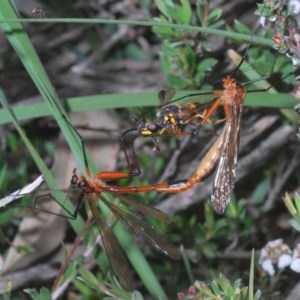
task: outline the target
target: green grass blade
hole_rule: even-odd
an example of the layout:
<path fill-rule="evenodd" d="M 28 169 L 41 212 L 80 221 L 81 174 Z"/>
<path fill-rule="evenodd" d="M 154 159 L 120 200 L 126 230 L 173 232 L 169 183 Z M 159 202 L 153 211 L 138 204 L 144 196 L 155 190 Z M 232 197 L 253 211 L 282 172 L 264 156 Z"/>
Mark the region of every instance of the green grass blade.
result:
<path fill-rule="evenodd" d="M 82 97 L 75 97 L 62 100 L 62 103 L 68 107 L 70 112 L 80 112 L 90 110 L 94 110 L 112 108 L 122 108 L 154 106 L 158 105 L 157 92 L 142 92 L 140 93 L 116 94 L 95 95 Z M 279 93 L 277 94 L 271 94 L 263 92 L 259 92 L 255 93 L 248 93 L 246 99 L 245 104 L 249 106 L 266 107 L 282 109 L 283 108 L 293 108 L 297 102 L 293 97 L 288 94 Z M 38 102 L 40 103 L 18 105 L 13 108 L 13 111 L 18 121 L 47 116 L 52 116 L 48 106 L 45 102 Z M 0 112 L 0 125 L 10 123 L 10 117 L 3 108 Z M 180 97 L 190 93 L 194 93 L 198 91 L 180 91 L 176 93 L 176 97 Z M 260 100 L 264 98 L 264 102 Z M 195 98 L 193 100 L 197 101 Z"/>
<path fill-rule="evenodd" d="M 249 279 L 248 298 L 249 300 L 253 300 L 254 298 L 254 265 L 255 257 L 255 253 L 254 249 L 252 249 L 251 256 L 251 261 L 250 270 Z"/>
<path fill-rule="evenodd" d="M 185 30 L 188 31 L 200 32 L 206 34 L 221 36 L 232 39 L 240 40 L 268 46 L 273 46 L 273 41 L 270 39 L 254 36 L 252 35 L 223 30 L 216 29 L 207 27 L 202 27 L 189 25 L 164 23 L 163 22 L 151 20 L 152 21 L 130 20 L 101 19 L 69 18 L 54 18 L 38 19 L 36 18 L 32 19 L 28 18 L 24 19 L 10 16 L 9 18 L 0 18 L 0 23 L 16 23 L 20 22 L 25 23 L 51 23 L 88 24 L 102 24 L 129 25 L 149 27 L 159 27 L 177 29 L 181 31 Z"/>

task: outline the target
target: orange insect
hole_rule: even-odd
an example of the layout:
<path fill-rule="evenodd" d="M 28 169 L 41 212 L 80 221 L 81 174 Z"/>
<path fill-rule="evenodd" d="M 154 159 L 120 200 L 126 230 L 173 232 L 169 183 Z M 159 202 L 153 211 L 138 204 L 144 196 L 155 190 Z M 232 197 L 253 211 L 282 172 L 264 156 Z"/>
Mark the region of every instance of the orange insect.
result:
<path fill-rule="evenodd" d="M 88 202 L 91 212 L 98 227 L 101 235 L 104 247 L 114 272 L 118 278 L 123 288 L 127 290 L 132 290 L 132 280 L 130 276 L 130 270 L 128 262 L 120 244 L 114 235 L 111 229 L 100 215 L 98 204 L 100 199 L 110 210 L 117 220 L 121 221 L 132 233 L 144 237 L 146 241 L 154 247 L 173 259 L 179 259 L 181 256 L 180 251 L 172 244 L 155 230 L 155 228 L 147 222 L 144 218 L 129 210 L 123 204 L 129 205 L 144 216 L 155 218 L 167 224 L 171 222 L 171 217 L 161 211 L 133 200 L 123 196 L 121 194 L 141 191 L 140 187 L 134 188 L 120 187 L 113 185 L 108 185 L 104 183 L 107 181 L 113 181 L 124 178 L 129 177 L 128 173 L 116 171 L 102 172 L 92 176 L 88 163 L 84 142 L 78 132 L 70 124 L 81 140 L 86 171 L 87 176 L 78 176 L 75 168 L 71 180 L 71 185 L 77 188 L 79 195 L 78 202 L 72 217 L 76 218 L 85 200 Z M 109 193 L 119 198 L 121 203 L 117 205 L 109 201 L 103 197 L 102 193 Z"/>
<path fill-rule="evenodd" d="M 103 180 L 108 174 L 104 172 L 103 174 L 99 173 L 94 177 L 77 176 L 75 168 L 74 170 L 71 183 L 77 186 L 79 191 L 78 207 L 79 209 L 85 198 L 88 203 L 95 221 L 99 229 L 104 247 L 114 272 L 118 278 L 123 288 L 127 290 L 132 290 L 132 280 L 130 276 L 130 268 L 128 262 L 119 242 L 114 235 L 111 229 L 100 215 L 99 210 L 98 203 L 100 199 L 110 210 L 119 222 L 120 221 L 133 233 L 141 236 L 145 238 L 147 242 L 173 259 L 179 259 L 181 256 L 179 250 L 169 242 L 161 235 L 145 220 L 127 209 L 118 205 L 118 206 L 105 199 L 101 194 L 107 192 L 118 196 L 121 202 L 131 206 L 144 215 L 158 219 L 163 222 L 167 223 L 171 223 L 171 217 L 156 209 L 149 206 L 144 205 L 126 197 L 120 195 L 116 192 L 113 192 L 114 188 L 103 185 Z M 73 216 L 76 217 L 77 210 Z M 112 180 L 110 177 L 108 180 Z"/>

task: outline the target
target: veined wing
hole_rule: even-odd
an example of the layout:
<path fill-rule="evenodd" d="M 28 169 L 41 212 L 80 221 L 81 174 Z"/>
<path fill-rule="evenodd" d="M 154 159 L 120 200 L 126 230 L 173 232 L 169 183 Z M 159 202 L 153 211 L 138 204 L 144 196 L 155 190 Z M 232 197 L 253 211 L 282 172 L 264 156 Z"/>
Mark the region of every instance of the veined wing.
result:
<path fill-rule="evenodd" d="M 100 217 L 97 205 L 99 199 L 95 195 L 91 194 L 92 195 L 86 195 L 87 198 L 96 223 L 99 229 L 103 244 L 110 263 L 115 274 L 118 278 L 122 287 L 128 291 L 132 290 L 132 280 L 130 274 L 130 268 L 129 264 L 120 244 L 112 231 L 105 221 Z"/>
<path fill-rule="evenodd" d="M 224 142 L 216 172 L 215 178 L 214 180 L 211 198 L 212 205 L 215 211 L 219 214 L 224 214 L 225 211 L 230 201 L 232 194 L 234 186 L 236 173 L 237 163 L 237 158 L 239 146 L 240 128 L 240 123 L 243 105 L 238 105 L 234 104 L 230 106 L 230 111 L 229 118 L 226 123 L 224 130 L 226 130 L 224 137 Z"/>
<path fill-rule="evenodd" d="M 155 228 L 142 218 L 124 208 L 115 205 L 108 201 L 103 198 L 104 203 L 106 204 L 118 220 L 120 220 L 124 225 L 128 227 L 130 231 L 137 235 L 141 236 L 154 247 L 170 257 L 174 259 L 179 259 L 181 256 L 180 252 L 176 247 L 160 234 L 159 234 Z"/>
<path fill-rule="evenodd" d="M 117 197 L 123 202 L 134 208 L 142 213 L 143 215 L 154 218 L 163 222 L 166 224 L 170 224 L 173 221 L 171 216 L 165 213 L 164 212 L 153 207 L 134 200 L 128 197 L 121 194 L 111 192 L 108 188 L 107 192 Z"/>

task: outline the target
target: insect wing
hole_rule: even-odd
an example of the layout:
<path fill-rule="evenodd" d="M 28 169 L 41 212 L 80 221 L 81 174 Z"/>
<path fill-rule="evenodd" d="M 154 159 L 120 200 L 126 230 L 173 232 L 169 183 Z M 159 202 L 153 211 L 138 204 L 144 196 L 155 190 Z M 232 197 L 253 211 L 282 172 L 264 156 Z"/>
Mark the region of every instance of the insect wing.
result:
<path fill-rule="evenodd" d="M 174 96 L 175 95 L 175 91 L 170 91 L 160 90 L 158 94 L 158 98 L 160 106 L 163 106 L 168 104 Z"/>
<path fill-rule="evenodd" d="M 164 223 L 169 224 L 173 221 L 171 216 L 151 206 L 149 206 L 131 199 L 131 198 L 123 196 L 124 195 L 118 194 L 115 195 L 124 202 L 133 207 L 137 210 L 141 212 L 146 216 L 152 217 L 159 220 Z M 112 194 L 114 194 L 112 192 L 108 191 L 109 192 Z"/>
<path fill-rule="evenodd" d="M 190 102 L 197 103 L 198 103 L 201 105 L 206 105 L 206 103 L 210 102 L 215 96 L 213 92 L 212 91 L 208 91 L 206 92 L 198 92 L 187 94 L 184 95 L 171 100 L 168 104 L 179 104 L 184 106 L 185 105 Z M 180 93 L 177 94 L 180 95 Z"/>
<path fill-rule="evenodd" d="M 182 96 L 178 97 L 174 99 L 170 99 L 174 96 L 174 93 L 169 91 L 160 91 L 158 94 L 159 101 L 160 105 L 156 108 L 156 113 L 159 120 L 161 118 L 160 115 L 164 114 L 160 111 L 164 111 L 166 108 L 175 106 L 180 107 L 187 108 L 186 115 L 189 111 L 190 113 L 189 104 L 192 103 L 197 107 L 192 111 L 202 111 L 210 107 L 214 102 L 215 94 L 212 92 L 202 92 L 186 94 Z"/>
<path fill-rule="evenodd" d="M 133 213 L 128 211 L 125 209 L 114 205 L 108 201 L 103 199 L 105 203 L 113 213 L 117 219 L 121 221 L 125 225 L 129 228 L 130 231 L 137 235 L 141 235 L 144 238 L 154 247 L 170 257 L 174 259 L 180 259 L 181 255 L 178 249 L 166 239 L 161 235 L 157 232 L 155 228 L 144 220 Z"/>
<path fill-rule="evenodd" d="M 10 203 L 27 195 L 36 189 L 43 183 L 44 179 L 44 178 L 41 174 L 40 176 L 36 178 L 33 182 L 14 192 L 9 195 L 5 196 L 4 198 L 0 199 L 0 207 L 4 207 Z"/>
<path fill-rule="evenodd" d="M 132 290 L 132 282 L 130 274 L 130 267 L 125 255 L 120 244 L 114 235 L 112 231 L 105 221 L 101 219 L 98 209 L 97 204 L 98 199 L 93 195 L 86 195 L 87 198 L 96 223 L 99 229 L 103 244 L 113 270 L 115 274 L 118 278 L 122 287 L 128 291 Z M 101 199 L 104 200 L 104 198 Z"/>
<path fill-rule="evenodd" d="M 212 205 L 215 211 L 219 214 L 224 214 L 225 211 L 230 201 L 232 194 L 234 186 L 236 173 L 237 162 L 237 158 L 239 145 L 240 127 L 240 123 L 242 111 L 242 105 L 234 105 L 230 106 L 231 111 L 229 118 L 226 124 L 224 129 L 226 132 L 224 138 L 224 143 L 217 168 L 216 175 L 214 180 L 211 198 Z"/>

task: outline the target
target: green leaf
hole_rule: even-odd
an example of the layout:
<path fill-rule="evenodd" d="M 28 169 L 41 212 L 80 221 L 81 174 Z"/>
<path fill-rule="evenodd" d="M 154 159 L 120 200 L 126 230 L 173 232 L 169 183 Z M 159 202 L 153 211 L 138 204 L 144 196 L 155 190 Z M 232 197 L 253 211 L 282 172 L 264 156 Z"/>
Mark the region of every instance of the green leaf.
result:
<path fill-rule="evenodd" d="M 99 286 L 99 284 L 98 279 L 94 276 L 92 272 L 89 271 L 86 267 L 82 266 L 81 265 L 78 271 L 82 278 L 85 282 L 87 284 L 91 287 L 97 290 L 98 290 Z"/>
<path fill-rule="evenodd" d="M 192 15 L 192 11 L 190 1 L 188 0 L 181 0 L 182 7 L 177 7 L 177 10 L 180 17 L 181 22 L 184 24 L 190 24 Z"/>
<path fill-rule="evenodd" d="M 5 291 L 3 295 L 1 296 L 3 296 L 3 300 L 11 300 L 12 286 L 13 288 L 12 283 L 12 281 L 10 280 L 8 280 L 5 287 Z"/>
<path fill-rule="evenodd" d="M 31 254 L 35 252 L 35 248 L 30 245 L 25 245 L 23 246 L 17 246 L 17 252 L 22 255 L 27 255 Z"/>
<path fill-rule="evenodd" d="M 259 183 L 255 188 L 251 198 L 252 198 L 252 203 L 257 204 L 261 204 L 265 199 L 270 189 L 270 177 L 267 177 Z"/>
<path fill-rule="evenodd" d="M 237 20 L 234 20 L 234 28 L 235 28 L 237 32 L 245 34 L 252 34 L 252 31 L 245 25 Z"/>
<path fill-rule="evenodd" d="M 12 152 L 14 152 L 18 149 L 18 145 L 19 141 L 16 136 L 16 135 L 13 134 L 9 132 L 7 136 L 8 144 Z"/>
<path fill-rule="evenodd" d="M 224 274 L 220 273 L 219 276 L 219 280 L 221 289 L 225 292 L 226 292 L 229 287 L 231 287 L 229 280 L 226 278 Z"/>
<path fill-rule="evenodd" d="M 7 164 L 3 164 L 3 165 L 0 170 L 0 186 L 1 188 L 4 182 L 7 171 Z"/>
<path fill-rule="evenodd" d="M 68 264 L 68 267 L 66 269 L 63 277 L 66 279 L 74 279 L 76 276 L 78 272 L 78 269 L 77 269 L 81 262 L 82 258 L 81 256 L 80 256 Z M 67 260 L 67 257 L 66 258 Z"/>
<path fill-rule="evenodd" d="M 144 300 L 144 298 L 142 294 L 138 291 L 134 291 L 131 296 L 131 299 L 134 300 Z"/>
<path fill-rule="evenodd" d="M 219 288 L 218 284 L 214 279 L 211 284 L 211 287 L 215 295 L 220 295 L 221 292 Z"/>
<path fill-rule="evenodd" d="M 232 286 L 229 285 L 224 291 L 227 297 L 229 297 L 229 299 L 234 299 L 235 295 L 235 291 Z"/>
<path fill-rule="evenodd" d="M 39 292 L 35 289 L 25 289 L 24 292 L 30 295 L 33 300 L 50 300 L 51 298 L 51 294 L 49 290 L 45 288 L 41 288 L 40 292 Z"/>
<path fill-rule="evenodd" d="M 292 219 L 294 220 L 290 220 L 290 223 L 293 228 L 299 232 L 300 232 L 300 222 L 299 224 L 296 220 Z"/>
<path fill-rule="evenodd" d="M 126 53 L 130 58 L 143 61 L 149 59 L 148 54 L 143 51 L 140 47 L 133 43 L 129 43 L 124 49 Z"/>
<path fill-rule="evenodd" d="M 297 193 L 295 193 L 294 200 L 294 202 L 298 212 L 300 213 L 300 195 Z"/>
<path fill-rule="evenodd" d="M 170 8 L 168 7 L 174 7 L 173 4 L 173 2 L 169 0 L 155 0 L 155 3 L 160 12 L 164 14 L 166 16 L 170 18 L 172 17 L 169 14 L 169 10 Z"/>
<path fill-rule="evenodd" d="M 208 24 L 210 25 L 214 23 L 220 19 L 222 15 L 222 10 L 218 8 L 215 9 L 211 12 L 209 13 L 208 18 Z"/>

